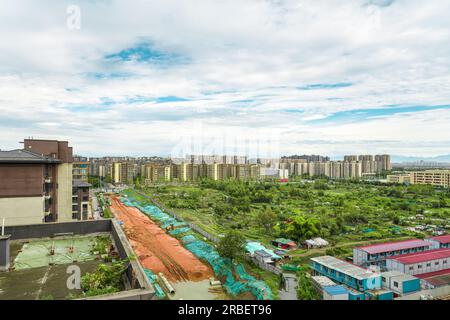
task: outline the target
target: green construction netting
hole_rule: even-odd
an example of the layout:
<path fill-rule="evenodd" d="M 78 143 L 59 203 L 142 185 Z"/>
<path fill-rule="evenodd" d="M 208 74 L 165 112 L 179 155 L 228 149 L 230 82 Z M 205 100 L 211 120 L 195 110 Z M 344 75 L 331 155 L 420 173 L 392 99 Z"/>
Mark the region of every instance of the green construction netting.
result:
<path fill-rule="evenodd" d="M 165 229 L 170 226 L 177 227 L 186 226 L 186 222 L 181 222 L 177 220 L 169 215 L 165 213 L 156 206 L 152 205 L 141 206 L 137 201 L 130 197 L 130 198 L 121 197 L 121 201 L 126 205 L 131 207 L 135 207 L 144 213 L 149 216 L 154 220 L 158 221 L 161 227 Z"/>
<path fill-rule="evenodd" d="M 235 265 L 231 266 L 229 259 L 223 258 L 218 254 L 214 247 L 203 241 L 197 239 L 191 235 L 187 235 L 182 238 L 182 241 L 187 249 L 192 252 L 196 256 L 207 261 L 212 267 L 217 277 L 221 278 L 225 278 L 224 287 L 231 295 L 236 296 L 242 293 L 250 292 L 259 300 L 272 300 L 272 292 L 265 282 L 256 279 L 247 273 L 242 265 Z M 233 274 L 233 270 L 236 275 L 236 278 Z"/>
<path fill-rule="evenodd" d="M 169 231 L 169 234 L 172 235 L 179 235 L 190 231 L 191 229 L 188 227 L 180 227 L 182 228 L 177 228 L 171 231 Z"/>
<path fill-rule="evenodd" d="M 144 268 L 144 271 L 151 284 L 152 284 L 155 290 L 155 294 L 156 294 L 158 298 L 164 298 L 165 296 L 165 294 L 163 290 L 159 284 L 157 282 L 157 277 L 151 270 L 147 269 Z"/>
<path fill-rule="evenodd" d="M 64 264 L 94 260 L 97 256 L 91 252 L 95 243 L 95 238 L 89 237 L 79 238 L 81 237 L 76 237 L 72 238 L 67 238 L 47 240 L 38 240 L 29 242 L 24 244 L 14 261 L 14 267 L 17 270 L 47 266 L 50 264 Z M 53 254 L 51 254 L 51 250 L 53 247 Z"/>
<path fill-rule="evenodd" d="M 221 278 L 225 278 L 223 285 L 230 295 L 236 296 L 242 293 L 250 292 L 259 300 L 272 300 L 272 292 L 265 282 L 256 279 L 247 273 L 242 265 L 236 265 L 232 266 L 229 260 L 221 257 L 217 252 L 214 247 L 207 243 L 198 239 L 191 235 L 187 235 L 181 238 L 184 246 L 197 257 L 207 261 L 213 269 L 217 277 Z M 183 226 L 187 224 L 180 222 L 165 213 L 157 207 L 152 205 L 141 206 L 135 199 L 122 197 L 121 200 L 124 204 L 131 207 L 135 207 L 159 222 L 162 227 L 164 228 L 170 225 L 179 226 Z"/>

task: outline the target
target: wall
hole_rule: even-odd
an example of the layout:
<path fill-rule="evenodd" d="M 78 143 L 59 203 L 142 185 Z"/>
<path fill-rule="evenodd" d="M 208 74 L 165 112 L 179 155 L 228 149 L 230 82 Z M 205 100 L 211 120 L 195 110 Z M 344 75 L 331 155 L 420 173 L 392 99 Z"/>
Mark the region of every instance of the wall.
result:
<path fill-rule="evenodd" d="M 48 237 L 52 237 L 56 234 L 67 233 L 72 233 L 76 235 L 80 235 L 94 233 L 107 232 L 111 232 L 111 220 L 105 220 L 81 221 L 62 223 L 31 224 L 19 226 L 5 226 L 5 234 L 11 234 L 11 240 L 24 239 L 34 239 Z"/>
<path fill-rule="evenodd" d="M 0 198 L 0 224 L 3 217 L 5 219 L 5 225 L 8 226 L 18 225 L 35 224 L 42 223 L 44 215 L 44 204 L 43 195 L 36 197 L 24 197 L 4 198 Z"/>
<path fill-rule="evenodd" d="M 65 222 L 72 221 L 72 163 L 65 163 L 58 166 L 57 179 L 58 186 L 57 193 L 58 193 L 57 200 L 57 204 L 58 222 Z"/>
<path fill-rule="evenodd" d="M 27 196 L 42 196 L 43 192 L 42 182 L 43 183 L 43 164 L 0 164 L 0 197 Z"/>

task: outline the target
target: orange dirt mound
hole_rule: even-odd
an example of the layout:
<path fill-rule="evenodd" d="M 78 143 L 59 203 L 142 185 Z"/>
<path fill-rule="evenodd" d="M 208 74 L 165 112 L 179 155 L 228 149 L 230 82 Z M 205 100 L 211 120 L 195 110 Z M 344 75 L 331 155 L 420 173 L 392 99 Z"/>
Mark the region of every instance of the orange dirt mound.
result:
<path fill-rule="evenodd" d="M 213 276 L 213 272 L 211 268 L 195 257 L 192 253 L 182 246 L 178 239 L 172 237 L 168 234 L 147 216 L 136 208 L 128 207 L 121 203 L 117 197 L 113 197 L 111 209 L 115 217 L 123 222 L 125 232 L 134 250 L 142 265 L 156 274 L 162 272 L 170 281 L 198 281 L 208 279 Z"/>

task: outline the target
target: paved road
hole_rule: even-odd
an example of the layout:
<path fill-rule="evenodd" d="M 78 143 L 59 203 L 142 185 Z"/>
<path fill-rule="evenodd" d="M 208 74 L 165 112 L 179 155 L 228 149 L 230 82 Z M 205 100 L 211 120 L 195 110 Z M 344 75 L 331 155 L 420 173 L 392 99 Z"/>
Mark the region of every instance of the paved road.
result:
<path fill-rule="evenodd" d="M 298 281 L 295 275 L 287 273 L 283 273 L 283 278 L 284 288 L 280 290 L 279 291 L 279 299 L 282 300 L 298 300 L 297 297 L 297 283 Z"/>
<path fill-rule="evenodd" d="M 99 211 L 100 209 L 98 200 L 94 192 L 92 191 L 91 197 L 92 201 L 92 213 L 95 220 L 97 220 L 101 219 L 100 213 Z"/>

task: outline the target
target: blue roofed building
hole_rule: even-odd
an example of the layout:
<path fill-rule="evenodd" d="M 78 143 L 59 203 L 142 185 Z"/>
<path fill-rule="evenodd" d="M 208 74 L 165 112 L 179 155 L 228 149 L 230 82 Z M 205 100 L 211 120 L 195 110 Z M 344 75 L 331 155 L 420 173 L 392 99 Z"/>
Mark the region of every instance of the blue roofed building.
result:
<path fill-rule="evenodd" d="M 349 291 L 346 289 L 341 285 L 334 285 L 332 286 L 326 286 L 322 288 L 323 292 L 323 300 L 349 300 Z"/>
<path fill-rule="evenodd" d="M 358 291 L 363 292 L 371 290 L 381 289 L 382 283 L 380 274 L 371 271 L 336 258 L 331 256 L 322 256 L 311 258 L 310 266 L 313 271 L 314 275 L 322 275 L 327 277 L 338 283 L 343 284 Z"/>

